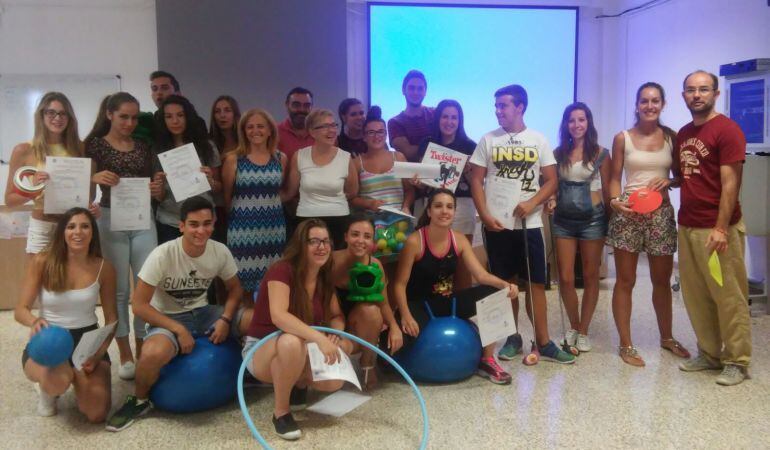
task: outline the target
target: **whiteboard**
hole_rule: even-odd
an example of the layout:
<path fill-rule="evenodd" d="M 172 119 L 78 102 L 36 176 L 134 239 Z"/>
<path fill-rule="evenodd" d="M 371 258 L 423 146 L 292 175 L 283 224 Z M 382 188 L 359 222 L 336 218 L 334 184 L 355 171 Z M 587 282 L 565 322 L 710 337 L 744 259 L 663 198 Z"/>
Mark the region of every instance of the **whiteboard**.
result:
<path fill-rule="evenodd" d="M 0 189 L 4 189 L 8 174 L 8 164 L 14 146 L 19 143 L 31 141 L 34 131 L 34 112 L 39 101 L 46 92 L 53 91 L 61 92 L 67 96 L 72 104 L 77 118 L 80 137 L 82 139 L 90 132 L 96 117 L 101 100 L 106 96 L 121 90 L 121 79 L 119 75 L 94 74 L 90 75 L 66 74 L 0 74 Z M 0 197 L 0 204 L 4 203 L 2 195 Z"/>

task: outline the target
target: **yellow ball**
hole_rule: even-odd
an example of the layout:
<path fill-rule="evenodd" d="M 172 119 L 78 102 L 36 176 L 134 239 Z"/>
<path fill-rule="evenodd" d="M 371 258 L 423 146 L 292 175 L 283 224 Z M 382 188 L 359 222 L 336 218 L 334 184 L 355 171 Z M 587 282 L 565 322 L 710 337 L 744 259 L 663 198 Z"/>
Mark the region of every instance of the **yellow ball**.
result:
<path fill-rule="evenodd" d="M 405 241 L 406 237 L 405 233 L 401 231 L 400 231 L 396 233 L 395 238 L 397 242 L 401 242 Z"/>
<path fill-rule="evenodd" d="M 377 248 L 380 250 L 385 250 L 387 247 L 387 240 L 385 239 L 379 239 L 377 242 Z"/>
<path fill-rule="evenodd" d="M 400 231 L 405 231 L 408 229 L 408 225 L 407 221 L 399 221 L 397 224 L 397 229 Z"/>

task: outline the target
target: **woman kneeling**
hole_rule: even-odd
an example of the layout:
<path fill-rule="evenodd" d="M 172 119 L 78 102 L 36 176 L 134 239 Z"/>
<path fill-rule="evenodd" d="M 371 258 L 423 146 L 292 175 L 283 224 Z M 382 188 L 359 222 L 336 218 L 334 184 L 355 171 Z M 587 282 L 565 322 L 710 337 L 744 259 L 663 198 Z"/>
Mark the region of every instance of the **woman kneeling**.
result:
<path fill-rule="evenodd" d="M 306 405 L 307 386 L 311 385 L 314 389 L 330 392 L 340 389 L 344 381 L 338 380 L 313 382 L 308 359 L 307 343 L 316 343 L 330 365 L 338 361 L 339 348 L 349 354 L 352 350 L 352 344 L 336 335 L 325 334 L 313 329 L 310 325 L 325 325 L 342 331 L 345 327 L 344 318 L 331 281 L 331 257 L 332 245 L 327 225 L 320 219 L 308 219 L 299 225 L 285 251 L 282 259 L 271 266 L 260 285 L 253 318 L 249 328 L 244 354 L 260 339 L 279 329 L 285 332 L 259 348 L 247 366 L 252 375 L 260 381 L 273 384 L 275 396 L 273 422 L 277 434 L 284 439 L 295 440 L 302 435 L 290 412 L 303 409 Z"/>

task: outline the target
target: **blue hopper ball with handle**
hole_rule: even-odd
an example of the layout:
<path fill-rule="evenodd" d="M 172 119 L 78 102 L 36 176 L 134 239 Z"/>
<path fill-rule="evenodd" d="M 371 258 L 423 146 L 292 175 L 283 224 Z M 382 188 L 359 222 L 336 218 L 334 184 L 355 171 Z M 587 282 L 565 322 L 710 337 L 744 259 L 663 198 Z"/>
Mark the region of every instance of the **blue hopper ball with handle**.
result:
<path fill-rule="evenodd" d="M 44 327 L 30 339 L 27 349 L 29 355 L 32 360 L 41 365 L 47 367 L 55 367 L 67 361 L 72 353 L 74 348 L 74 341 L 69 331 L 61 327 L 55 326 Z"/>

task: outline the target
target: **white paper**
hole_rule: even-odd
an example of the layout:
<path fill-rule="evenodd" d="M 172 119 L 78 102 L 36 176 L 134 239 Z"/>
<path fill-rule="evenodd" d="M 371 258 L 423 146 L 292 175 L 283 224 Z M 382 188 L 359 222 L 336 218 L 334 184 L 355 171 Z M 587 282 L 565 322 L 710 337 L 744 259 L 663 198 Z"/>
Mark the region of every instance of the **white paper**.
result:
<path fill-rule="evenodd" d="M 120 178 L 119 184 L 111 188 L 110 211 L 110 229 L 113 231 L 126 231 L 149 230 L 151 227 L 151 205 L 149 184 L 151 178 Z"/>
<path fill-rule="evenodd" d="M 454 192 L 456 189 L 468 159 L 468 155 L 456 151 L 431 142 L 427 147 L 422 162 L 424 164 L 439 164 L 440 168 L 440 172 L 439 177 L 421 181 L 425 185 L 436 188 L 446 188 Z"/>
<path fill-rule="evenodd" d="M 412 179 L 416 174 L 419 179 L 430 179 L 439 178 L 441 166 L 437 164 L 430 164 L 407 162 L 395 161 L 393 167 L 393 176 L 396 178 L 405 178 Z"/>
<path fill-rule="evenodd" d="M 343 390 L 339 390 L 327 396 L 321 400 L 306 409 L 316 413 L 337 417 L 341 417 L 365 403 L 371 399 L 371 397 L 354 392 Z"/>
<path fill-rule="evenodd" d="M 326 364 L 324 355 L 316 343 L 307 343 L 308 355 L 311 367 L 312 377 L 314 381 L 334 380 L 341 380 L 348 381 L 355 385 L 361 391 L 361 386 L 350 359 L 341 349 L 338 349 L 340 357 L 337 363 L 332 365 Z"/>
<path fill-rule="evenodd" d="M 74 351 L 71 359 L 76 370 L 81 370 L 84 363 L 98 351 L 104 342 L 116 327 L 117 322 L 112 322 L 114 323 L 96 329 L 83 334 L 77 346 Z"/>
<path fill-rule="evenodd" d="M 399 209 L 393 207 L 385 206 L 379 206 L 378 210 L 384 211 L 390 213 L 397 214 L 397 215 L 412 219 L 415 219 L 415 217 Z"/>
<path fill-rule="evenodd" d="M 28 234 L 29 223 L 31 215 L 31 211 L 16 211 L 11 213 L 12 225 L 12 237 L 22 237 L 26 238 Z"/>
<path fill-rule="evenodd" d="M 195 148 L 193 144 L 190 143 L 159 154 L 158 157 L 175 200 L 179 202 L 189 198 L 211 190 L 211 188 L 205 175 L 200 169 L 202 165 Z"/>
<path fill-rule="evenodd" d="M 87 208 L 89 203 L 91 180 L 91 158 L 59 157 L 47 156 L 45 170 L 51 178 L 46 182 L 44 201 L 44 214 L 61 214 L 74 207 L 80 207 Z"/>
<path fill-rule="evenodd" d="M 491 215 L 500 222 L 505 229 L 513 230 L 517 219 L 512 212 L 519 203 L 521 188 L 520 182 L 516 180 L 508 180 L 497 177 L 488 177 L 485 188 L 487 207 Z"/>
<path fill-rule="evenodd" d="M 509 289 L 503 289 L 492 294 L 476 302 L 477 320 L 481 342 L 483 347 L 493 343 L 516 333 L 516 329 L 511 302 L 508 296 Z"/>

